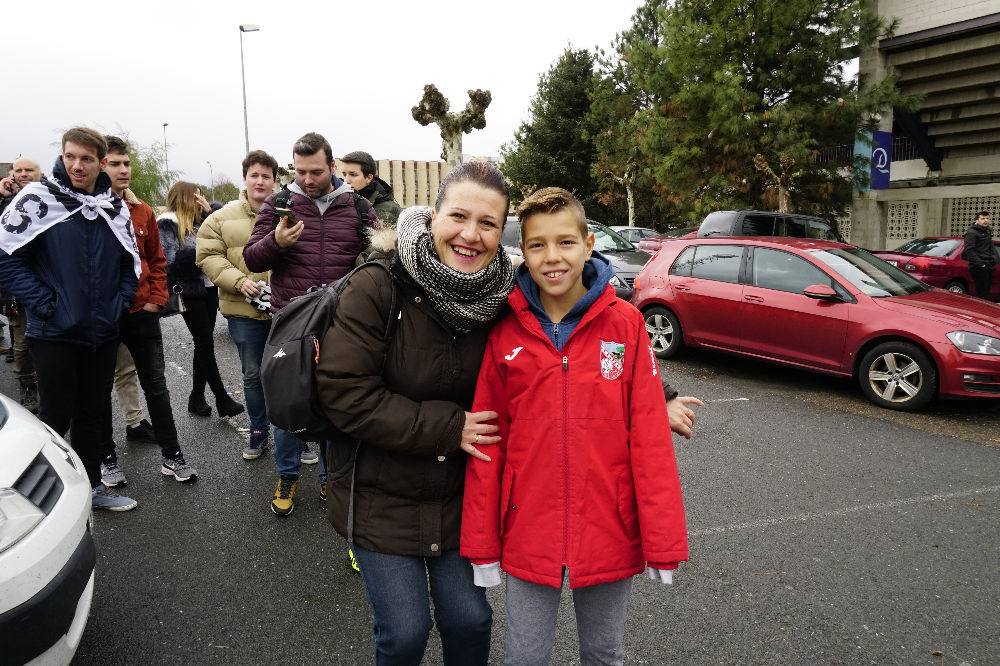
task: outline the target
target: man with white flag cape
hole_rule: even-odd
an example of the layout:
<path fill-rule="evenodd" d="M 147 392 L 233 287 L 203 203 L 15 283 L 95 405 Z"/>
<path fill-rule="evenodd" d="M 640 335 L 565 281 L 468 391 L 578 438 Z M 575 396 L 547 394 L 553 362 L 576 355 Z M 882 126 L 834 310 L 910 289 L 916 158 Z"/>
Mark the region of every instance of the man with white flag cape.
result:
<path fill-rule="evenodd" d="M 126 511 L 138 505 L 134 500 L 117 495 L 100 482 L 102 424 L 111 418 L 111 395 L 121 316 L 130 308 L 136 291 L 141 265 L 127 205 L 112 192 L 110 178 L 102 171 L 108 147 L 102 134 L 87 128 L 72 128 L 62 136 L 62 155 L 57 159 L 51 176 L 23 187 L 0 217 L 0 283 L 23 305 L 27 315 L 27 336 L 35 364 L 39 394 L 39 418 L 61 435 L 70 434 L 70 442 L 83 461 L 92 487 L 93 508 Z"/>

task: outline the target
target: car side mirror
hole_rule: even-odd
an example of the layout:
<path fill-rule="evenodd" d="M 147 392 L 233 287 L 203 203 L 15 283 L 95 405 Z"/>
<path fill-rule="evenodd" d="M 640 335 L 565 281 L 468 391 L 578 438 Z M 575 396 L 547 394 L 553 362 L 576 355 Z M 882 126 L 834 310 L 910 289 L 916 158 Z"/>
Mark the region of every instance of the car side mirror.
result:
<path fill-rule="evenodd" d="M 807 287 L 803 292 L 804 295 L 810 298 L 818 300 L 835 301 L 841 300 L 840 296 L 833 288 L 828 285 L 820 284 L 815 284 Z"/>

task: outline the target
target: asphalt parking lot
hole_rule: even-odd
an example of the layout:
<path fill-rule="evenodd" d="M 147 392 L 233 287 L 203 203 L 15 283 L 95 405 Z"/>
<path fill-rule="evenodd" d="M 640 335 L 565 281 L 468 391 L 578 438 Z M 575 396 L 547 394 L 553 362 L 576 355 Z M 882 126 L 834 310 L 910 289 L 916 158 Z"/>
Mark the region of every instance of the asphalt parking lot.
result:
<path fill-rule="evenodd" d="M 666 376 L 681 392 L 704 398 L 694 440 L 676 440 L 690 532 L 691 562 L 682 566 L 671 588 L 637 577 L 627 628 L 626 661 L 633 664 L 796 664 L 801 663 L 1000 664 L 1000 525 L 1000 402 L 940 402 L 920 414 L 889 413 L 866 403 L 853 383 L 714 354 L 690 352 L 664 365 Z M 231 422 L 189 416 L 183 408 L 189 385 L 190 338 L 179 319 L 165 321 L 169 380 L 187 458 L 203 475 L 196 485 L 182 485 L 159 475 L 156 445 L 125 443 L 122 422 L 116 423 L 121 458 L 140 508 L 130 513 L 95 515 L 98 568 L 94 605 L 75 663 L 370 663 L 370 617 L 359 578 L 347 568 L 343 541 L 326 524 L 314 466 L 305 470 L 297 512 L 282 520 L 267 510 L 273 483 L 273 462 L 240 459 L 242 416 Z M 553 663 L 576 663 L 575 624 L 570 607 L 564 603 Z M 228 388 L 240 394 L 236 354 L 220 320 L 216 338 Z M 502 662 L 503 591 L 494 589 L 495 628 L 492 662 Z M 425 663 L 440 663 L 440 648 L 433 639 Z M 10 394 L 14 381 L 2 370 L 2 388 Z"/>

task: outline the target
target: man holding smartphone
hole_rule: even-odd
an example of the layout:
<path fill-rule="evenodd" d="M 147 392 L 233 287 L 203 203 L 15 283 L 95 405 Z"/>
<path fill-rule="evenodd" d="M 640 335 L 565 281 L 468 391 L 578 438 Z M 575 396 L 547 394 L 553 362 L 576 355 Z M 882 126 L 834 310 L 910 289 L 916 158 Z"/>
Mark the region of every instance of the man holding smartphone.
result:
<path fill-rule="evenodd" d="M 304 294 L 311 289 L 331 284 L 349 272 L 369 241 L 359 219 L 359 206 L 366 211 L 367 226 L 376 227 L 380 222 L 370 203 L 354 194 L 350 185 L 335 176 L 336 164 L 330 144 L 322 135 L 311 132 L 301 137 L 293 146 L 295 181 L 283 191 L 267 198 L 261 207 L 251 236 L 242 252 L 249 271 L 256 272 L 271 271 L 271 312 L 277 312 L 295 297 Z M 287 431 L 276 429 L 274 441 L 276 467 L 279 476 L 270 509 L 278 516 L 289 515 L 294 509 L 294 497 L 298 486 L 303 442 Z M 321 455 L 320 496 L 326 499 L 326 469 Z M 278 213 L 275 201 L 287 202 Z"/>

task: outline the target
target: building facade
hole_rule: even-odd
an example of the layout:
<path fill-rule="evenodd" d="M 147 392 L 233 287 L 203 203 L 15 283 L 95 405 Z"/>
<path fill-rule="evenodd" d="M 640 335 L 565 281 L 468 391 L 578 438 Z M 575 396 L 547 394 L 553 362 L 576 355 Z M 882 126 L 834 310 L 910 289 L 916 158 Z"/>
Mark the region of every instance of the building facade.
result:
<path fill-rule="evenodd" d="M 871 0 L 881 16 L 899 20 L 895 35 L 861 52 L 859 73 L 862 81 L 894 73 L 902 92 L 921 96 L 920 108 L 911 114 L 896 108 L 883 114 L 878 129 L 893 134 L 889 188 L 856 194 L 849 223 L 841 225 L 853 244 L 872 249 L 894 248 L 911 238 L 929 235 L 962 235 L 981 209 L 991 212 L 996 236 L 1000 234 L 1000 0 Z"/>

